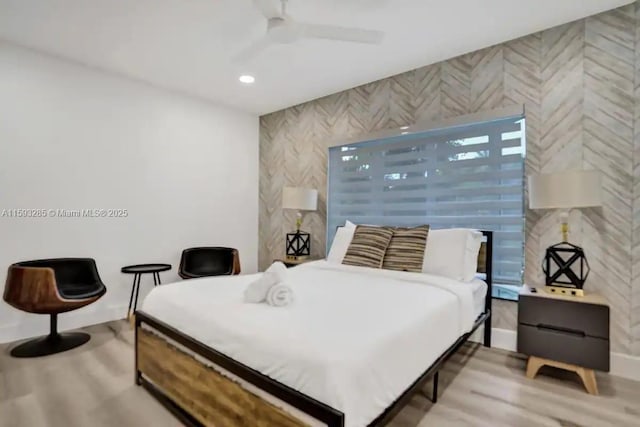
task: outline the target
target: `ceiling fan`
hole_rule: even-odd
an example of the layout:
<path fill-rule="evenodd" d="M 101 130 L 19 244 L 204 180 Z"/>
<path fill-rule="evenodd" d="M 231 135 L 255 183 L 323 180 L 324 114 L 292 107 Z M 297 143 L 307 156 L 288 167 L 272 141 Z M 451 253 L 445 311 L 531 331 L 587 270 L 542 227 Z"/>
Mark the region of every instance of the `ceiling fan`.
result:
<path fill-rule="evenodd" d="M 267 20 L 267 31 L 264 37 L 245 48 L 233 57 L 234 62 L 242 63 L 258 55 L 270 45 L 275 44 L 284 44 L 293 43 L 304 38 L 321 39 L 370 44 L 380 44 L 384 36 L 383 32 L 379 31 L 328 25 L 305 23 L 296 21 L 286 13 L 287 0 L 281 0 L 280 7 L 271 0 L 252 0 L 255 6 Z"/>

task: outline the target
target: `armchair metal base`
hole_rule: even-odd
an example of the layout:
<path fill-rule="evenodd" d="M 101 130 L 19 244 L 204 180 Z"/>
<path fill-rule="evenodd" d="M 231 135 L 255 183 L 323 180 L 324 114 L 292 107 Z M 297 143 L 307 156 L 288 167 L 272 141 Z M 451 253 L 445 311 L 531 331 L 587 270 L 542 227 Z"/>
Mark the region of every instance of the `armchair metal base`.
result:
<path fill-rule="evenodd" d="M 49 335 L 31 340 L 19 345 L 11 350 L 10 355 L 17 358 L 22 358 L 39 357 L 63 352 L 77 347 L 89 341 L 91 335 L 84 333 L 77 332 L 57 333 L 57 314 L 51 316 L 51 326 Z"/>
<path fill-rule="evenodd" d="M 67 333 L 57 334 L 52 336 L 50 335 L 32 340 L 18 346 L 11 350 L 10 355 L 17 358 L 25 358 L 45 356 L 62 352 L 75 348 L 85 343 L 90 340 L 90 334 L 76 332 L 74 333 Z"/>

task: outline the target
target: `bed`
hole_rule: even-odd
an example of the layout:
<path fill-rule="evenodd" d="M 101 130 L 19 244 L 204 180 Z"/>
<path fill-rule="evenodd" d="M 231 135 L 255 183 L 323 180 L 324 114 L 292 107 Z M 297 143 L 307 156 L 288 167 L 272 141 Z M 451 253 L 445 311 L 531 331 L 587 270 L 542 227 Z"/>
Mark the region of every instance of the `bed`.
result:
<path fill-rule="evenodd" d="M 387 423 L 428 379 L 433 378 L 433 401 L 437 399 L 438 369 L 480 325 L 485 324 L 484 345 L 489 346 L 491 335 L 491 232 L 484 232 L 487 241 L 482 245 L 478 271 L 484 275 L 468 284 L 438 276 L 332 264 L 325 261 L 311 262 L 289 270 L 288 279 L 295 287 L 295 303 L 284 308 L 242 303 L 242 291 L 257 275 L 199 279 L 158 287 L 145 299 L 142 310 L 136 314 L 136 383 L 142 385 L 187 425 L 244 426 L 380 426 Z"/>

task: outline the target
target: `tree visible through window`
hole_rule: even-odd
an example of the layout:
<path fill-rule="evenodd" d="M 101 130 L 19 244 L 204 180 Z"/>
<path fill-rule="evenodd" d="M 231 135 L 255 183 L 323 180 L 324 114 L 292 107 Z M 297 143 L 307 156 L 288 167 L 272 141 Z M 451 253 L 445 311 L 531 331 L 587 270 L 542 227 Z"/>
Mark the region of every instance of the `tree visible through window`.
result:
<path fill-rule="evenodd" d="M 403 135 L 329 148 L 328 220 L 327 239 L 330 247 L 336 228 L 347 220 L 362 224 L 409 225 L 429 224 L 433 228 L 463 227 L 494 231 L 494 297 L 517 299 L 517 287 L 522 284 L 524 260 L 524 193 L 525 119 L 521 116 Z"/>

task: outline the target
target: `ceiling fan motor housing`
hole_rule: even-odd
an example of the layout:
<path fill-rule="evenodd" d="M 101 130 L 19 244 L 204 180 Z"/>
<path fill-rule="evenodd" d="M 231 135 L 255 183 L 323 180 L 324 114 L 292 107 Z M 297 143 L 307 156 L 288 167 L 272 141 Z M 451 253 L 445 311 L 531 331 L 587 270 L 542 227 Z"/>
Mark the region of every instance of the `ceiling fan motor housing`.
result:
<path fill-rule="evenodd" d="M 273 42 L 286 44 L 296 42 L 300 37 L 300 32 L 295 23 L 287 17 L 274 17 L 269 19 L 267 28 L 269 37 Z"/>

